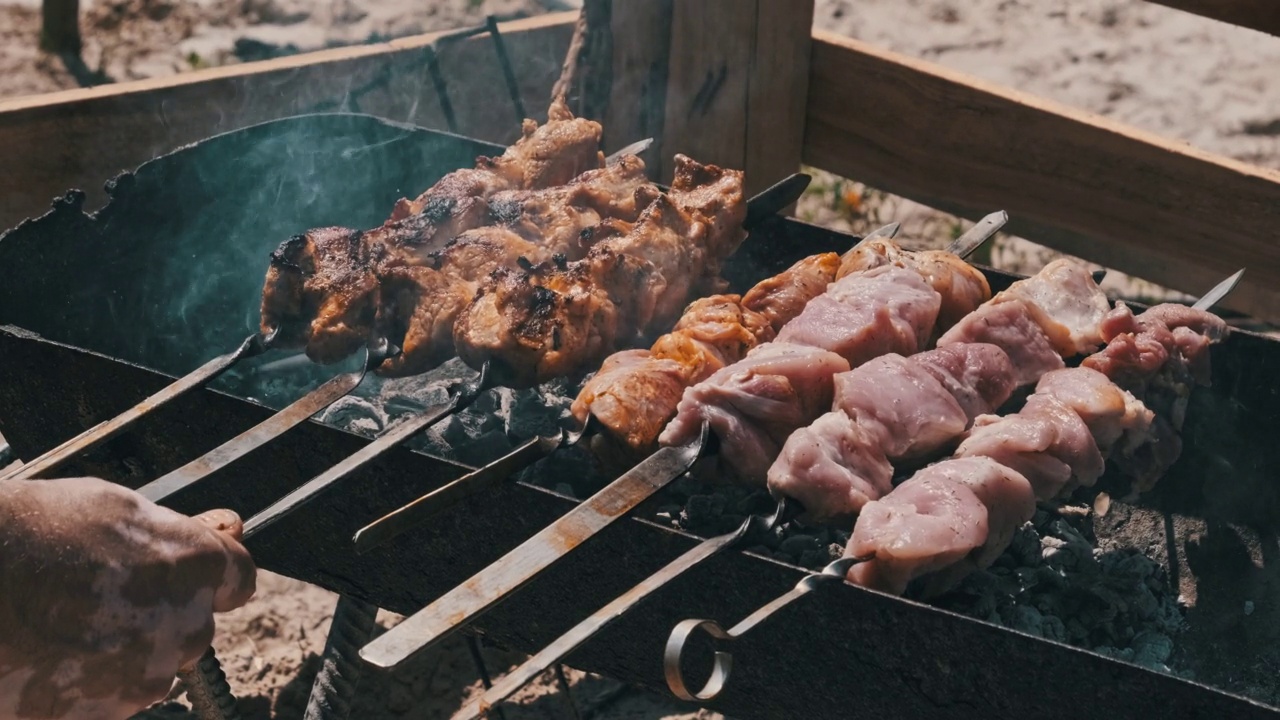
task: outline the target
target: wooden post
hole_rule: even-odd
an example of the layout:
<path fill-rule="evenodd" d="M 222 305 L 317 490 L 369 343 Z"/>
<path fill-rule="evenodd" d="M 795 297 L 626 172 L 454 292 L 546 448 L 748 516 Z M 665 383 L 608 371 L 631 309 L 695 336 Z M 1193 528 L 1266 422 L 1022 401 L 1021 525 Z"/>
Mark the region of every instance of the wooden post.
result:
<path fill-rule="evenodd" d="M 653 178 L 670 181 L 672 156 L 680 152 L 702 161 L 746 170 L 749 192 L 761 190 L 800 167 L 809 69 L 814 0 L 585 0 L 583 14 L 586 24 L 566 63 L 566 75 L 574 74 L 580 108 L 603 123 L 607 152 L 650 136 L 656 142 L 645 158 Z"/>
<path fill-rule="evenodd" d="M 809 63 L 814 0 L 674 0 L 671 25 L 670 64 L 663 138 L 664 178 L 670 174 L 669 159 L 675 153 L 685 153 L 701 161 L 745 169 L 749 193 L 757 192 L 800 168 L 808 87 Z"/>
<path fill-rule="evenodd" d="M 78 23 L 79 0 L 42 0 L 42 27 L 40 41 L 40 48 L 48 52 L 78 54 L 81 50 L 81 41 Z"/>

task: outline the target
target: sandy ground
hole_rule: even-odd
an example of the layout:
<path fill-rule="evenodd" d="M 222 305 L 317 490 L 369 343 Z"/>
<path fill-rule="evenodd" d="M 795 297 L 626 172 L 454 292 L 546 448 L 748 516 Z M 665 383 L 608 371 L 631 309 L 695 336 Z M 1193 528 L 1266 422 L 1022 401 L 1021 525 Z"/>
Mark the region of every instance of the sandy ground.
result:
<path fill-rule="evenodd" d="M 1280 40 L 1135 0 L 819 0 L 816 25 L 1102 114 L 1232 157 L 1270 167 L 1280 167 Z M 0 1 L 0 97 L 11 97 L 104 82 L 151 77 L 260 57 L 278 47 L 310 49 L 473 24 L 488 14 L 536 13 L 573 6 L 571 0 L 337 0 L 316 3 L 297 0 L 82 0 L 85 47 L 81 64 L 37 52 L 38 0 Z M 334 602 L 333 594 L 264 572 L 258 595 L 248 606 L 222 618 L 215 642 L 248 718 L 300 717 Z M 445 718 L 481 688 L 477 672 L 462 640 L 447 643 L 412 674 L 365 683 L 353 718 Z M 955 219 L 847 180 L 822 174 L 800 211 L 804 218 L 860 232 L 893 219 L 904 222 L 903 235 L 926 245 L 940 245 L 955 232 Z M 719 717 L 605 680 L 569 670 L 572 697 L 582 718 L 670 718 Z M 530 685 L 507 711 L 508 719 L 574 717 L 553 676 Z M 1033 271 L 1055 254 L 1016 238 L 1000 237 L 992 249 L 992 263 L 1012 270 Z M 1125 296 L 1163 297 L 1162 289 L 1112 273 L 1105 285 Z M 521 658 L 492 648 L 484 651 L 491 672 L 502 673 Z M 146 717 L 182 717 L 180 703 L 149 712 Z M 381 624 L 388 627 L 397 619 L 386 615 Z"/>

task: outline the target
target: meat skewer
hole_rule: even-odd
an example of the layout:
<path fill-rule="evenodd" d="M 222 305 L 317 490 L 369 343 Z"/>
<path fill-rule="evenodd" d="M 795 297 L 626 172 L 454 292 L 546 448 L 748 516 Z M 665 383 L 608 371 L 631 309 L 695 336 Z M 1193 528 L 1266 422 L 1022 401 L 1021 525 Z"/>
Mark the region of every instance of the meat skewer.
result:
<path fill-rule="evenodd" d="M 331 380 L 266 420 L 202 456 L 142 487 L 139 491 L 156 503 L 198 482 L 312 416 L 358 386 L 364 376 L 382 363 L 389 354 L 386 339 L 380 339 L 366 349 L 366 362 L 361 370 L 345 374 Z M 277 502 L 270 510 L 274 519 L 307 502 L 333 483 L 411 437 L 419 431 L 461 409 L 498 378 L 483 366 L 477 381 L 460 385 L 451 400 L 401 424 L 331 470 L 308 483 L 305 493 L 300 490 Z M 772 207 L 780 203 L 779 191 L 769 189 L 753 200 Z M 795 185 L 787 185 L 785 192 L 791 192 Z"/>
<path fill-rule="evenodd" d="M 772 517 L 750 516 L 736 532 L 706 540 L 594 614 L 558 639 L 496 684 L 477 701 L 455 716 L 453 720 L 464 720 L 477 717 L 510 695 L 672 579 L 726 548 L 740 545 L 762 536 L 785 521 L 802 514 L 803 508 L 784 493 Z M 707 699 L 717 694 L 728 676 L 728 660 L 719 656 L 711 679 L 700 695 L 694 695 L 685 687 L 679 669 L 679 659 L 685 640 L 695 630 L 701 628 L 720 638 L 729 637 L 712 621 L 689 621 L 676 628 L 667 647 L 666 670 L 668 681 L 674 692 L 684 699 Z M 752 616 L 762 618 L 795 599 L 785 596 Z M 818 582 L 815 575 L 802 583 L 796 594 L 803 595 Z M 969 378 L 971 385 L 981 388 L 989 383 L 977 378 Z M 744 631 L 750 627 L 745 622 L 733 632 Z M 846 563 L 839 568 L 840 578 L 849 567 Z M 971 407 L 981 407 L 980 403 L 971 402 Z M 1048 277 L 1055 274 L 1051 268 Z"/>
<path fill-rule="evenodd" d="M 686 444 L 664 447 L 475 576 L 469 581 L 408 618 L 391 631 L 365 646 L 361 653 L 363 660 L 388 669 L 417 655 L 488 609 L 589 538 L 684 473 L 712 449 L 709 444 L 710 424 L 704 424 L 700 433 Z M 969 244 L 971 251 L 977 244 Z"/>
<path fill-rule="evenodd" d="M 551 437 L 533 438 L 513 450 L 506 456 L 425 495 L 359 530 L 353 538 L 357 551 L 363 553 L 381 545 L 465 498 L 479 493 L 504 481 L 520 470 L 560 449 L 587 439 L 591 441 L 602 440 L 607 429 L 602 428 L 597 414 L 584 414 L 580 430 Z M 840 257 L 833 252 L 803 259 L 781 274 L 758 283 L 748 295 L 757 298 L 757 305 L 776 318 L 786 317 L 781 307 L 796 304 L 797 295 L 804 301 L 803 291 L 797 294 L 796 286 L 805 287 L 808 274 L 824 272 L 828 267 L 832 278 Z M 746 315 L 735 296 L 712 296 L 691 304 L 675 330 L 663 338 L 679 336 L 681 325 L 692 325 L 705 319 L 709 313 L 724 326 L 710 333 L 701 329 L 701 336 L 713 335 L 718 340 L 727 336 L 749 340 L 755 336 L 748 330 L 733 327 L 734 321 Z M 897 233 L 898 223 L 892 223 L 864 237 L 860 244 Z M 592 442 L 592 450 L 598 450 L 604 443 Z M 617 354 L 624 357 L 633 351 L 624 351 Z M 795 282 L 791 282 L 800 273 L 804 274 Z M 799 307 L 789 313 L 798 314 Z M 661 337 L 655 346 L 663 343 Z"/>
<path fill-rule="evenodd" d="M 946 291 L 948 304 L 967 304 L 972 311 L 991 293 L 983 276 L 951 255 L 936 252 L 904 257 L 919 258 L 942 269 L 938 272 L 924 272 L 914 263 L 884 263 L 851 272 L 835 281 L 778 331 L 775 341 L 755 347 L 739 361 L 716 371 L 704 380 L 685 389 L 674 416 L 657 440 L 664 445 L 682 443 L 704 423 L 710 423 L 724 450 L 720 454 L 722 474 L 748 485 L 761 484 L 782 443 L 793 431 L 814 421 L 831 403 L 834 376 L 879 356 L 892 353 L 912 354 L 923 349 L 932 337 Z M 864 250 L 862 246 L 847 254 L 851 256 Z"/>
<path fill-rule="evenodd" d="M 968 510 L 976 519 L 957 526 L 957 535 L 937 526 L 913 535 L 917 543 L 920 537 L 963 538 L 969 542 L 947 544 L 939 555 L 916 557 L 917 566 L 940 571 L 932 578 L 942 589 L 981 563 L 991 563 L 1005 548 L 1019 519 L 1028 519 L 1035 506 L 1031 482 L 1024 475 L 987 457 L 975 456 L 947 460 L 928 467 L 894 491 L 906 497 L 917 496 L 919 505 L 903 503 L 906 507 L 955 513 Z M 757 610 L 727 631 L 713 620 L 691 619 L 680 622 L 670 634 L 664 653 L 664 674 L 673 693 L 685 700 L 710 700 L 721 692 L 732 669 L 732 656 L 726 651 L 717 651 L 710 680 L 698 691 L 691 691 L 685 682 L 681 662 L 684 649 L 690 637 L 700 629 L 719 641 L 737 640 L 783 608 L 828 582 L 865 579 L 882 574 L 860 570 L 876 557 L 854 554 L 868 548 L 859 543 L 857 528 L 845 556 L 829 564 L 821 572 L 805 576 L 794 589 Z M 1095 438 L 1118 439 L 1117 428 L 1135 430 L 1140 437 L 1144 423 L 1134 403 L 1097 402 L 1099 396 L 1070 391 L 1068 380 L 1102 374 L 1082 368 L 1052 372 L 1041 388 L 1091 416 L 1087 432 Z M 1221 300 L 1239 280 L 1239 272 L 1210 291 L 1192 309 L 1201 312 Z M 1216 331 L 1226 326 L 1221 321 L 1201 315 L 1204 325 Z M 891 524 L 900 519 L 891 512 L 878 514 Z M 860 517 L 873 517 L 878 513 L 869 511 Z M 892 542 L 893 534 L 886 532 L 882 535 Z"/>
<path fill-rule="evenodd" d="M 459 202 L 458 198 L 474 198 L 485 193 L 511 187 L 535 187 L 550 183 L 567 181 L 586 168 L 604 164 L 599 148 L 601 130 L 596 122 L 571 117 L 562 99 L 552 102 L 548 123 L 540 128 L 531 121 L 525 122 L 525 136 L 498 159 L 481 158 L 480 167 L 452 173 L 417 199 L 427 222 L 444 224 L 445 220 L 466 225 L 464 218 L 479 217 L 473 202 Z M 72 458 L 117 435 L 151 412 L 196 389 L 203 387 L 243 360 L 289 345 L 276 323 L 264 322 L 261 331 L 248 336 L 236 350 L 213 359 L 149 397 L 129 410 L 82 432 L 29 462 L 9 471 L 3 479 L 27 479 L 46 476 Z M 335 397 L 333 393 L 359 379 L 349 374 L 340 384 L 328 386 L 322 398 Z M 408 218 L 413 207 L 409 201 L 402 201 L 403 208 L 393 213 L 393 219 Z"/>
<path fill-rule="evenodd" d="M 789 493 L 779 493 L 778 506 L 771 517 L 752 516 L 747 518 L 736 532 L 707 540 L 595 613 L 545 648 L 494 686 L 478 701 L 455 716 L 454 720 L 461 720 L 478 717 L 485 708 L 504 699 L 654 592 L 676 577 L 725 549 L 760 539 L 780 525 L 803 514 L 805 497 L 798 500 Z M 975 397 L 966 403 L 972 415 L 978 415 L 980 409 L 992 410 L 1007 398 L 1013 387 L 1011 366 L 1001 350 L 991 345 L 977 343 L 975 352 L 957 352 L 952 347 L 923 353 L 924 357 L 934 356 L 937 365 L 960 364 L 994 355 L 1003 360 L 982 371 L 965 370 L 963 378 L 953 378 L 953 385 L 969 384 Z M 887 355 L 872 361 L 848 374 L 854 375 L 883 359 L 902 356 Z M 864 253 L 868 245 L 861 245 L 846 256 Z M 1007 377 L 1001 383 L 997 376 L 1002 374 Z"/>
<path fill-rule="evenodd" d="M 778 331 L 795 317 L 836 278 L 842 257 L 834 252 L 805 257 L 780 274 L 759 282 L 743 295 L 714 295 L 689 304 L 672 331 L 658 338 L 649 350 L 624 350 L 607 358 L 598 372 L 582 388 L 571 409 L 580 423 L 595 418 L 604 431 L 591 446 L 598 457 L 619 456 L 618 464 L 632 463 L 656 450 L 658 434 L 673 417 L 683 391 L 727 365 L 740 361 L 750 349 L 773 339 Z M 892 238 L 898 227 L 896 223 L 877 230 L 862 239 L 860 245 L 881 237 Z"/>

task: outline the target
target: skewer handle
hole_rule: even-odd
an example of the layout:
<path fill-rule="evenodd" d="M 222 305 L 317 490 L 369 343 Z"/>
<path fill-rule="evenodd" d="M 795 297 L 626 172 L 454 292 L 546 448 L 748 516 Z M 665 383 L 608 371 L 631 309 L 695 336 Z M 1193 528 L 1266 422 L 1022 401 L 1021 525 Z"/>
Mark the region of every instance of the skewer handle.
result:
<path fill-rule="evenodd" d="M 688 701 L 708 701 L 718 696 L 725 687 L 733 668 L 733 655 L 720 649 L 715 652 L 712 672 L 706 684 L 697 692 L 691 691 L 685 681 L 682 666 L 683 652 L 689 640 L 696 631 L 702 630 L 718 641 L 726 642 L 736 640 L 747 634 L 780 610 L 816 589 L 823 583 L 843 580 L 852 566 L 864 558 L 843 557 L 828 564 L 821 572 L 811 574 L 800 580 L 793 589 L 760 608 L 726 632 L 714 619 L 688 619 L 676 625 L 668 639 L 663 656 L 664 675 L 670 689 L 678 698 Z"/>
<path fill-rule="evenodd" d="M 231 691 L 229 684 L 213 649 L 209 648 L 191 670 L 179 672 L 179 677 L 185 687 L 188 699 L 192 705 L 193 713 L 202 720 L 240 720 L 236 699 Z"/>

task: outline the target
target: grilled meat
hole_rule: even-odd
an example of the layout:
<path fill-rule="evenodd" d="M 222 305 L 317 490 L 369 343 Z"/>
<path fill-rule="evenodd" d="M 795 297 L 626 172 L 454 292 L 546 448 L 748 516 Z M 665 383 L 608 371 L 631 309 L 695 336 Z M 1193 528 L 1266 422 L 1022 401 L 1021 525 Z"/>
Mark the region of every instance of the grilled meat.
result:
<path fill-rule="evenodd" d="M 465 294 L 464 306 L 475 294 L 477 283 L 495 270 L 564 256 L 579 257 L 587 251 L 581 240 L 585 232 L 605 221 L 625 226 L 658 191 L 645 177 L 643 162 L 629 155 L 609 166 L 589 172 L 558 188 L 498 193 L 492 207 L 476 197 L 447 202 L 458 212 L 433 215 L 433 209 L 447 205 L 441 197 L 424 213 L 389 222 L 366 232 L 332 228 L 311 231 L 286 243 L 274 254 L 263 292 L 262 329 L 288 325 L 281 347 L 306 347 L 309 357 L 318 362 L 332 362 L 346 357 L 376 332 L 386 333 L 403 348 L 404 355 L 383 364 L 377 373 L 390 376 L 423 371 L 454 355 L 452 329 L 460 310 L 452 301 Z M 351 286 L 360 287 L 359 304 L 352 304 Z M 424 330 L 410 338 L 401 336 L 412 326 Z M 423 308 L 408 304 L 421 297 Z M 389 286 L 375 291 L 372 286 L 384 283 Z"/>
<path fill-rule="evenodd" d="M 409 266 L 390 268 L 381 276 L 379 331 L 387 337 L 396 338 L 402 352 L 383 362 L 375 372 L 387 377 L 405 377 L 426 372 L 452 357 L 452 331 L 454 322 L 470 299 L 466 284 L 449 275 L 430 268 Z"/>
<path fill-rule="evenodd" d="M 474 168 L 461 169 L 447 175 L 413 201 L 403 199 L 398 202 L 390 219 L 394 221 L 424 212 L 440 199 L 485 198 L 505 190 L 526 190 L 563 185 L 584 172 L 604 165 L 604 156 L 600 149 L 602 129 L 597 122 L 573 116 L 561 95 L 554 99 L 549 108 L 547 123 L 541 126 L 531 119 L 524 120 L 521 138 L 497 158 L 479 157 Z"/>
<path fill-rule="evenodd" d="M 459 319 L 454 334 L 459 355 L 474 368 L 489 360 L 509 385 L 528 385 L 579 372 L 583 367 L 599 362 L 607 353 L 630 344 L 649 328 L 672 323 L 693 293 L 715 286 L 721 259 L 735 249 L 744 235 L 740 225 L 745 214 L 741 173 L 701 165 L 684 156 L 676 156 L 677 170 L 670 194 L 656 198 L 629 228 L 612 221 L 601 228 L 602 240 L 593 233 L 591 249 L 580 260 L 554 259 L 521 268 L 495 271 Z"/>
<path fill-rule="evenodd" d="M 776 334 L 786 324 L 799 315 L 810 301 L 824 292 L 829 284 L 836 279 L 839 257 L 833 253 L 825 253 L 804 258 L 782 273 L 762 281 L 751 288 L 742 298 L 743 307 L 758 313 L 766 318 Z"/>
<path fill-rule="evenodd" d="M 839 258 L 834 252 L 804 258 L 784 272 L 760 282 L 744 295 L 715 295 L 691 302 L 671 332 L 658 338 L 648 351 L 629 350 L 614 354 L 585 385 L 571 408 L 582 423 L 592 414 L 607 432 L 602 437 L 621 444 L 621 448 L 605 449 L 606 439 L 592 444 L 598 456 L 616 454 L 624 464 L 654 450 L 662 428 L 673 418 L 684 388 L 704 380 L 719 369 L 742 359 L 751 348 L 773 339 L 777 330 L 800 313 L 807 302 L 822 292 L 834 277 Z"/>
<path fill-rule="evenodd" d="M 277 331 L 277 347 L 305 347 L 308 357 L 317 362 L 336 362 L 356 352 L 369 338 L 379 307 L 378 281 L 371 269 L 361 232 L 342 228 L 322 228 L 292 237 L 272 253 L 261 305 L 261 326 L 264 333 Z"/>

